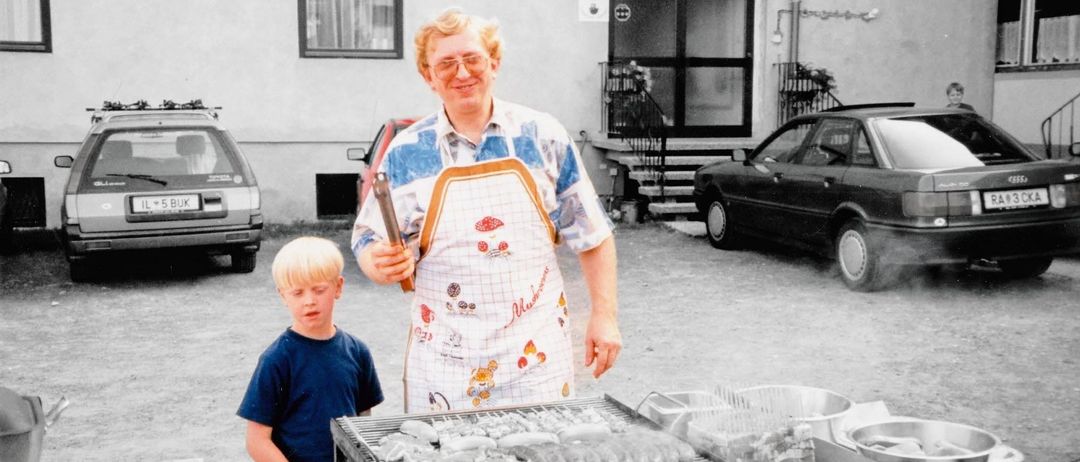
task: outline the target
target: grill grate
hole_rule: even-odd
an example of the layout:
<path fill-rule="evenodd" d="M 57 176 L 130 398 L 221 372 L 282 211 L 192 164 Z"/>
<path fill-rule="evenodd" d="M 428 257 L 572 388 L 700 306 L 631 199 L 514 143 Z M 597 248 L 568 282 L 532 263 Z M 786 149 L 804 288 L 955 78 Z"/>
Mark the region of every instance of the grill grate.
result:
<path fill-rule="evenodd" d="M 659 428 L 632 409 L 614 399 L 607 394 L 602 397 L 580 398 L 532 405 L 491 408 L 482 410 L 412 414 L 388 417 L 343 417 L 334 419 L 331 424 L 331 432 L 338 450 L 350 461 L 355 462 L 367 461 L 380 462 L 373 451 L 382 437 L 398 431 L 402 423 L 407 420 L 421 420 L 430 422 L 459 417 L 477 416 L 481 418 L 487 416 L 495 417 L 512 412 L 530 413 L 546 410 L 561 410 L 578 411 L 590 408 L 605 411 L 624 420 L 628 424 L 648 426 L 654 428 Z M 705 461 L 709 460 L 699 456 L 695 461 Z"/>

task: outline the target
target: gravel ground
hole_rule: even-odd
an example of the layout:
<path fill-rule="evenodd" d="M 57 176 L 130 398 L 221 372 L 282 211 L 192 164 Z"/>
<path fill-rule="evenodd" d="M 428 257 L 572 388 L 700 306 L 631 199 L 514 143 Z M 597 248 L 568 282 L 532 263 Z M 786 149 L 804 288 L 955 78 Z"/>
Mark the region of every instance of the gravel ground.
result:
<path fill-rule="evenodd" d="M 800 384 L 830 389 L 859 402 L 882 400 L 894 414 L 960 422 L 987 429 L 1024 453 L 1028 461 L 1066 461 L 1080 458 L 1080 315 L 1080 260 L 1060 258 L 1042 278 L 1011 282 L 990 269 L 915 277 L 888 292 L 863 294 L 846 291 L 829 262 L 766 246 L 735 252 L 715 251 L 702 239 L 653 225 L 618 228 L 620 321 L 626 347 L 615 369 L 596 382 L 583 367 L 577 371 L 580 396 L 609 395 L 633 408 L 650 392 L 708 389 L 717 384 Z M 0 385 L 52 402 L 65 395 L 73 403 L 46 436 L 44 461 L 244 461 L 244 422 L 234 414 L 259 353 L 289 324 L 289 315 L 276 296 L 268 269 L 274 253 L 290 238 L 300 233 L 328 235 L 347 249 L 347 231 L 338 225 L 279 229 L 265 243 L 252 274 L 231 274 L 223 258 L 116 259 L 107 263 L 98 282 L 74 284 L 68 280 L 62 253 L 49 238 L 24 239 L 31 248 L 0 261 Z M 367 342 L 374 354 L 388 400 L 373 411 L 376 416 L 397 415 L 402 409 L 400 374 L 407 330 L 406 298 L 397 287 L 374 286 L 352 265 L 347 268 L 345 293 L 335 313 L 338 325 Z M 566 276 L 576 342 L 580 341 L 587 313 L 585 290 L 574 256 L 559 250 Z"/>

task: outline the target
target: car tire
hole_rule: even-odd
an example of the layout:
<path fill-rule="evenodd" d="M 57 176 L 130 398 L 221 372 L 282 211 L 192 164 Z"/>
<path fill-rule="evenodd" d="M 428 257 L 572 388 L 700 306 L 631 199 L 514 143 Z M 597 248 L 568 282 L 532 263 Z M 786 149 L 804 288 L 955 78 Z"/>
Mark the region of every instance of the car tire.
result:
<path fill-rule="evenodd" d="M 1036 277 L 1046 272 L 1053 262 L 1053 257 L 1034 257 L 1011 260 L 1004 260 L 998 261 L 998 265 L 1004 274 L 1012 278 L 1020 279 Z"/>
<path fill-rule="evenodd" d="M 69 275 L 72 282 L 86 282 L 92 280 L 93 274 L 90 262 L 85 259 L 82 258 L 78 259 L 69 260 Z"/>
<path fill-rule="evenodd" d="M 887 286 L 890 281 L 890 277 L 896 274 L 896 268 L 882 262 L 876 245 L 868 234 L 864 225 L 860 220 L 852 220 L 845 223 L 840 229 L 836 236 L 835 243 L 835 255 L 843 281 L 850 290 L 861 292 L 869 292 L 879 290 Z"/>
<path fill-rule="evenodd" d="M 257 255 L 256 251 L 246 250 L 242 250 L 231 253 L 232 267 L 233 272 L 238 273 L 250 273 L 255 269 L 257 261 Z"/>
<path fill-rule="evenodd" d="M 14 251 L 13 230 L 13 226 L 9 207 L 9 209 L 0 214 L 0 241 L 0 254 L 5 255 L 11 255 Z"/>
<path fill-rule="evenodd" d="M 706 234 L 709 241 L 712 246 L 719 249 L 730 250 L 739 248 L 739 238 L 738 233 L 731 221 L 731 214 L 729 208 L 724 204 L 723 199 L 719 197 L 715 197 L 710 202 L 704 214 L 704 219 L 706 226 Z"/>

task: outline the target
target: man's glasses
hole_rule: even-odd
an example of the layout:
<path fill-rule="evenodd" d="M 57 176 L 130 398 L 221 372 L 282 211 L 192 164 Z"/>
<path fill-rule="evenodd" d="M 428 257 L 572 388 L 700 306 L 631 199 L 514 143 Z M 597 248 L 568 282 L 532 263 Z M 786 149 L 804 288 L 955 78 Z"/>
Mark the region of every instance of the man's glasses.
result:
<path fill-rule="evenodd" d="M 449 80 L 455 77 L 458 71 L 460 65 L 464 65 L 468 73 L 472 75 L 476 75 L 480 74 L 484 71 L 488 61 L 484 55 L 475 54 L 464 56 L 459 59 L 450 59 L 441 61 L 435 64 L 433 68 L 436 76 L 442 80 Z"/>

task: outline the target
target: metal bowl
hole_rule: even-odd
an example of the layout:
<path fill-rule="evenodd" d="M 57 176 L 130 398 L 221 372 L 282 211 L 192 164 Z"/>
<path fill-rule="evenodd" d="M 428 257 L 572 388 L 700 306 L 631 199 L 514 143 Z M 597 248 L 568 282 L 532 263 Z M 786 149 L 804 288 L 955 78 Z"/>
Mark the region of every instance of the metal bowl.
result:
<path fill-rule="evenodd" d="M 841 424 L 854 405 L 853 401 L 844 396 L 826 389 L 793 385 L 763 385 L 738 390 L 737 394 L 752 402 L 768 403 L 774 412 L 782 413 L 802 422 L 810 424 L 815 437 L 834 443 L 843 435 Z"/>
<path fill-rule="evenodd" d="M 971 426 L 950 422 L 913 419 L 905 419 L 873 423 L 854 428 L 850 432 L 850 437 L 860 454 L 879 462 L 985 462 L 989 460 L 991 452 L 1002 443 L 1000 439 L 988 432 Z M 913 438 L 919 442 L 923 448 L 934 448 L 941 442 L 969 450 L 971 454 L 934 456 L 930 455 L 902 455 L 873 448 L 865 444 L 876 437 L 895 438 Z"/>

